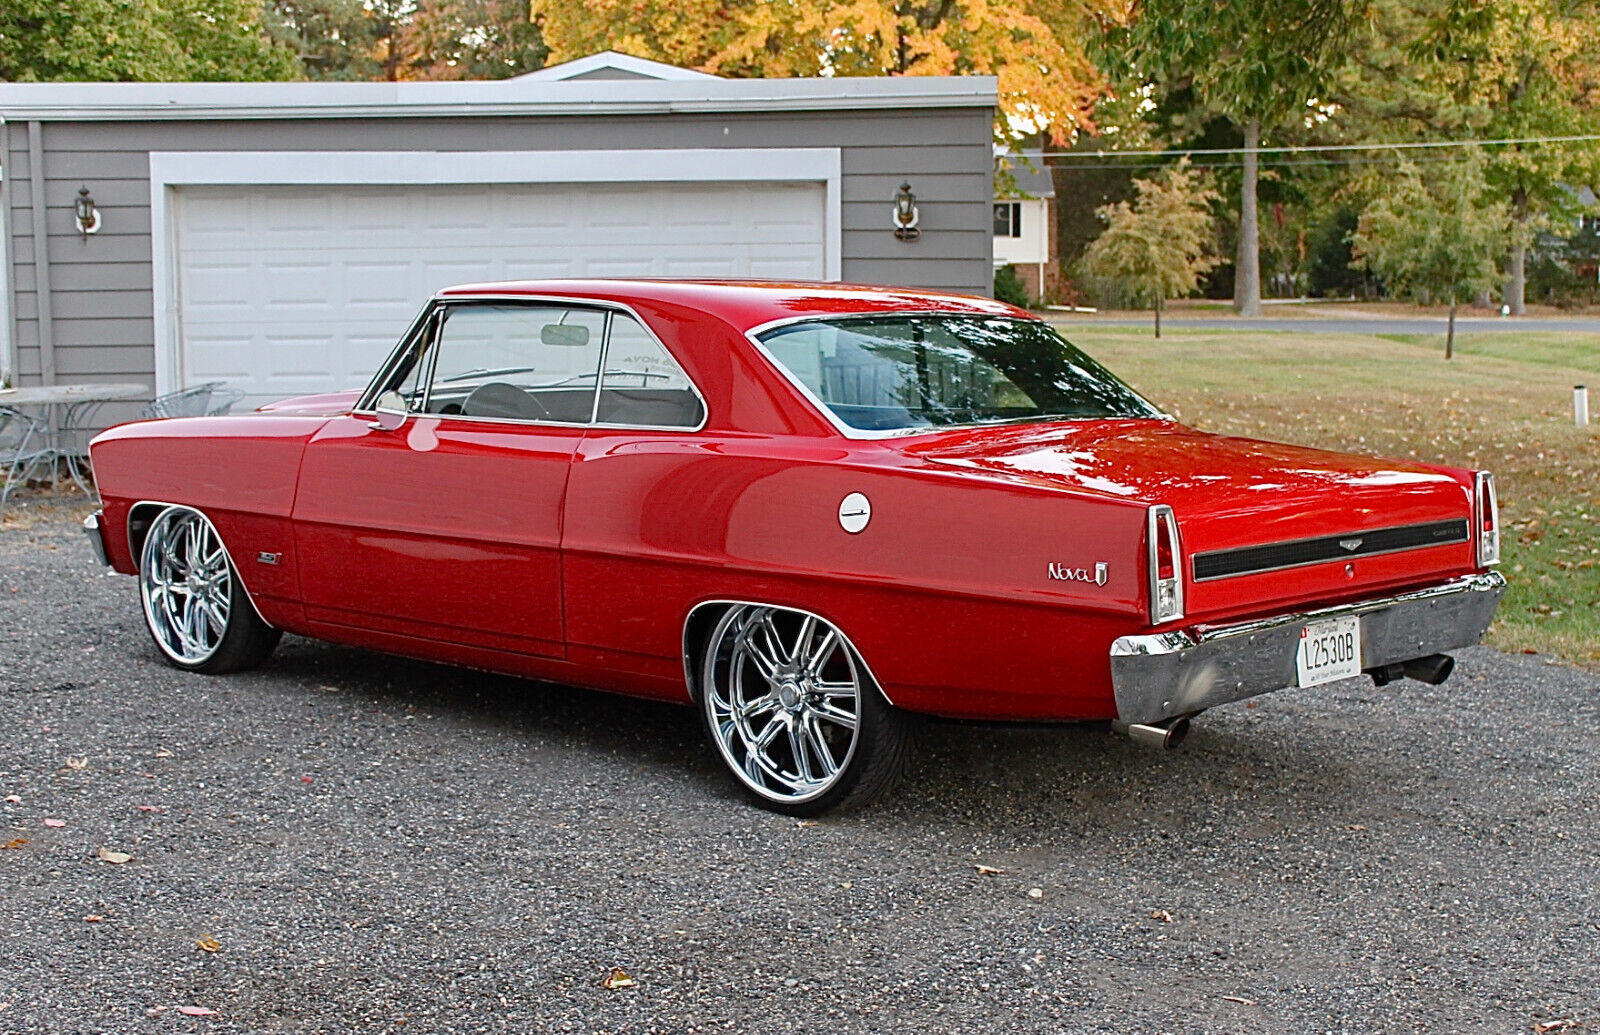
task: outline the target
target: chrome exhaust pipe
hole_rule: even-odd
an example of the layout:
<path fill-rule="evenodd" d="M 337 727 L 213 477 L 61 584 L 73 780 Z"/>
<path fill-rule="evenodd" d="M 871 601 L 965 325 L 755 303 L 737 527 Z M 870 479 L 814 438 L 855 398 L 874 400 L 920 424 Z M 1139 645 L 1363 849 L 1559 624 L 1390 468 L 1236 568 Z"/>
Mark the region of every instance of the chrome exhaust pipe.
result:
<path fill-rule="evenodd" d="M 1135 743 L 1162 750 L 1170 750 L 1177 747 L 1185 738 L 1189 732 L 1191 716 L 1185 715 L 1152 723 L 1129 723 L 1114 721 L 1112 725 L 1114 731 L 1127 735 Z"/>
<path fill-rule="evenodd" d="M 1454 661 L 1451 656 L 1440 654 L 1435 654 L 1403 662 L 1404 675 L 1412 679 L 1435 685 L 1442 684 L 1453 671 Z"/>

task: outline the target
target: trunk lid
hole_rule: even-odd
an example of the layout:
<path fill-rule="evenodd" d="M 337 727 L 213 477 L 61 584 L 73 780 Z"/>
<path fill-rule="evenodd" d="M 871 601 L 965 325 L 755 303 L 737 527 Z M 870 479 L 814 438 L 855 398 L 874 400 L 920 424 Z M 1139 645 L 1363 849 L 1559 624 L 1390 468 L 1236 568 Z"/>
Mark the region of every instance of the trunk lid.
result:
<path fill-rule="evenodd" d="M 1470 532 L 1471 491 L 1458 473 L 1418 463 L 1367 457 L 1203 432 L 1165 420 L 1118 420 L 1026 425 L 1012 428 L 965 429 L 896 442 L 908 458 L 1026 483 L 1144 504 L 1171 505 L 1180 526 L 1189 620 L 1222 613 L 1264 613 L 1294 602 L 1369 597 L 1376 588 L 1401 586 L 1475 568 Z"/>

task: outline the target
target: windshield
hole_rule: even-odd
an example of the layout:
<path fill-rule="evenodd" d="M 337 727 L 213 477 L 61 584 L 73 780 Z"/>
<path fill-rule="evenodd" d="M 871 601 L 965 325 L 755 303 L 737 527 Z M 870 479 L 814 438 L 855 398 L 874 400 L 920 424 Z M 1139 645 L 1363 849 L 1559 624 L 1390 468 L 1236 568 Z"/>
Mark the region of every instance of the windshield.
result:
<path fill-rule="evenodd" d="M 770 355 L 849 427 L 862 430 L 889 431 L 958 424 L 1076 418 L 1136 418 L 1161 416 L 1161 412 L 1042 322 L 1021 319 L 932 315 L 831 318 L 785 325 L 758 335 Z"/>

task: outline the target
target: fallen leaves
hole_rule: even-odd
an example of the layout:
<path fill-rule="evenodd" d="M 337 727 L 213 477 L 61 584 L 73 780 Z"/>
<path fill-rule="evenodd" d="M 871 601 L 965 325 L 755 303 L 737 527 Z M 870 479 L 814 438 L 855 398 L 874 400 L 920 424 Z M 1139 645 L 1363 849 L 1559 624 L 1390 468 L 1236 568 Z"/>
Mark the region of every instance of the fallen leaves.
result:
<path fill-rule="evenodd" d="M 982 864 L 974 864 L 974 868 L 977 874 L 988 876 L 1001 875 L 1005 873 L 1004 868 L 990 866 Z"/>
<path fill-rule="evenodd" d="M 1245 1006 L 1254 1006 L 1258 1005 L 1256 1001 L 1242 997 L 1226 995 L 1219 997 L 1223 1000 Z"/>
<path fill-rule="evenodd" d="M 176 1007 L 176 1011 L 181 1014 L 192 1017 L 217 1016 L 217 1011 L 206 1007 L 194 1005 L 183 1005 Z"/>
<path fill-rule="evenodd" d="M 87 769 L 89 765 L 89 761 L 87 757 L 68 757 L 65 767 L 67 770 L 80 771 Z"/>
<path fill-rule="evenodd" d="M 1174 922 L 1173 914 L 1164 909 L 1156 909 L 1149 913 L 1150 918 L 1161 922 L 1170 924 Z"/>
<path fill-rule="evenodd" d="M 1043 897 L 1043 889 L 1036 887 L 1034 888 L 1030 888 L 1026 893 L 1029 898 L 1035 901 L 1040 901 Z"/>
<path fill-rule="evenodd" d="M 169 758 L 174 757 L 174 753 L 164 747 L 158 749 L 155 753 L 155 757 L 160 758 Z"/>
<path fill-rule="evenodd" d="M 97 854 L 102 861 L 113 864 L 120 865 L 128 862 L 133 858 L 130 854 L 106 848 L 102 846 L 98 850 Z"/>
<path fill-rule="evenodd" d="M 16 837 L 4 843 L 0 843 L 0 850 L 14 850 L 22 848 L 30 843 L 29 839 L 21 837 Z"/>
<path fill-rule="evenodd" d="M 1533 1030 L 1540 1035 L 1548 1033 L 1568 1031 L 1582 1027 L 1581 1023 L 1571 1017 L 1558 1020 L 1533 1024 Z"/>
<path fill-rule="evenodd" d="M 9 804 L 21 804 L 22 800 L 19 795 L 12 794 L 7 796 L 4 801 Z"/>
<path fill-rule="evenodd" d="M 140 804 L 135 806 L 138 811 L 149 813 L 160 813 L 165 811 L 163 807 L 154 805 L 144 804 Z"/>
<path fill-rule="evenodd" d="M 104 917 L 98 914 L 88 914 L 83 919 L 85 923 L 99 923 L 103 921 Z"/>
<path fill-rule="evenodd" d="M 64 828 L 66 825 L 66 821 L 56 818 L 44 818 L 42 821 L 43 825 L 49 828 L 56 829 Z"/>
<path fill-rule="evenodd" d="M 196 945 L 199 950 L 208 953 L 217 953 L 222 947 L 220 941 L 211 935 L 207 934 L 196 939 Z"/>
<path fill-rule="evenodd" d="M 608 990 L 617 990 L 637 987 L 637 981 L 620 967 L 612 967 L 601 983 L 602 987 Z"/>

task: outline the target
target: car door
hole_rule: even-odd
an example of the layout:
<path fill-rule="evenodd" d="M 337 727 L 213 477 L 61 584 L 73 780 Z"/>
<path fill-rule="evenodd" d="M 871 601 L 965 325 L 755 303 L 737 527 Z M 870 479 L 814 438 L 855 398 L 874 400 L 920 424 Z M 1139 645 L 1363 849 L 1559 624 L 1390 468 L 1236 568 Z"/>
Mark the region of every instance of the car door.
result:
<path fill-rule="evenodd" d="M 564 653 L 561 544 L 564 499 L 573 456 L 593 415 L 607 312 L 599 308 L 504 301 L 462 301 L 441 304 L 398 355 L 367 398 L 398 391 L 409 416 L 394 430 L 382 430 L 369 414 L 357 413 L 330 421 L 305 449 L 293 520 L 308 622 L 531 655 L 559 657 Z"/>

